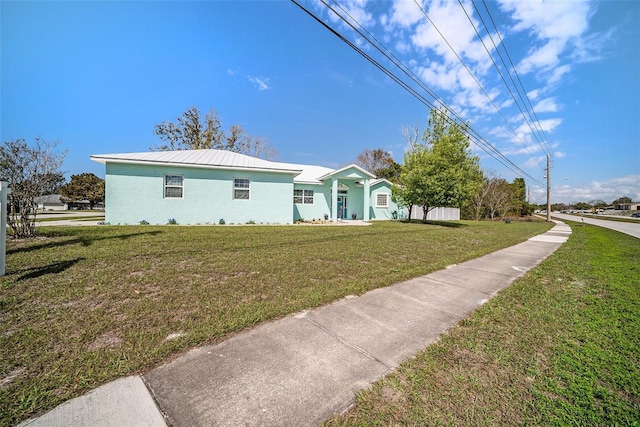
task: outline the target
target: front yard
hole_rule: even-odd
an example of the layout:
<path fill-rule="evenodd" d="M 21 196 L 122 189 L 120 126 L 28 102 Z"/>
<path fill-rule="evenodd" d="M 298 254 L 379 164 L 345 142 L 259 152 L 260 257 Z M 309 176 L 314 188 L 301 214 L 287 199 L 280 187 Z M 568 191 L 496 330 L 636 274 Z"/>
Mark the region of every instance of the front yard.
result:
<path fill-rule="evenodd" d="M 6 275 L 0 281 L 0 425 L 13 424 L 118 377 L 142 372 L 191 347 L 213 343 L 238 330 L 272 319 L 423 274 L 509 246 L 547 230 L 552 225 L 542 222 L 498 223 L 462 221 L 446 225 L 391 222 L 374 224 L 368 227 L 232 226 L 184 227 L 178 226 L 80 227 L 40 228 L 41 237 L 32 241 L 8 242 Z"/>

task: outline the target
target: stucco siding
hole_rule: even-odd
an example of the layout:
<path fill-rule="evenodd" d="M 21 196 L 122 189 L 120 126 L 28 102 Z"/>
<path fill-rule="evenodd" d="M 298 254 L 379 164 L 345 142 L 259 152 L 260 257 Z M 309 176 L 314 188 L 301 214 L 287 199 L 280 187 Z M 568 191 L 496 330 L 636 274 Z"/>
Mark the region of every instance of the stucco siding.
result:
<path fill-rule="evenodd" d="M 294 222 L 302 219 L 306 220 L 323 219 L 325 214 L 330 215 L 330 187 L 326 185 L 300 184 L 294 184 L 294 190 L 312 190 L 314 195 L 313 204 L 297 203 L 293 203 L 294 209 Z"/>
<path fill-rule="evenodd" d="M 370 215 L 371 219 L 382 220 L 388 220 L 393 219 L 393 213 L 396 212 L 399 218 L 406 217 L 406 209 L 400 208 L 398 206 L 391 198 L 392 192 L 390 187 L 385 183 L 381 183 L 375 186 L 372 186 L 371 191 L 371 196 L 370 200 L 371 202 Z M 377 200 L 378 194 L 383 194 L 387 196 L 388 207 L 377 207 Z"/>
<path fill-rule="evenodd" d="M 174 219 L 180 224 L 216 224 L 223 218 L 226 224 L 254 222 L 259 223 L 292 223 L 293 174 L 245 171 L 233 171 L 202 168 L 106 163 L 106 221 L 112 224 L 136 224 L 143 220 L 153 224 L 166 224 L 170 219 Z M 164 198 L 164 176 L 167 174 L 183 176 L 183 198 Z M 233 186 L 234 178 L 250 179 L 249 200 L 238 200 L 233 198 L 234 191 Z"/>

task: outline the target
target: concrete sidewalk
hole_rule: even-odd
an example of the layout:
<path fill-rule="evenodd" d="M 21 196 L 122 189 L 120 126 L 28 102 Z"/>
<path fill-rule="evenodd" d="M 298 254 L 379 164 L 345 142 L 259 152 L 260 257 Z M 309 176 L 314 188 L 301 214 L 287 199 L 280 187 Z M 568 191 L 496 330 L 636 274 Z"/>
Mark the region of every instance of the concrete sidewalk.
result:
<path fill-rule="evenodd" d="M 330 305 L 264 324 L 236 335 L 218 344 L 193 350 L 173 361 L 153 370 L 142 377 L 147 387 L 141 387 L 141 377 L 130 377 L 113 382 L 66 403 L 37 419 L 22 424 L 33 426 L 116 426 L 162 426 L 167 422 L 174 426 L 245 425 L 301 426 L 316 425 L 348 408 L 353 402 L 355 393 L 380 378 L 436 340 L 443 333 L 555 251 L 568 237 L 572 230 L 558 221 L 552 230 L 522 243 L 464 263 L 357 297 L 347 297 Z"/>

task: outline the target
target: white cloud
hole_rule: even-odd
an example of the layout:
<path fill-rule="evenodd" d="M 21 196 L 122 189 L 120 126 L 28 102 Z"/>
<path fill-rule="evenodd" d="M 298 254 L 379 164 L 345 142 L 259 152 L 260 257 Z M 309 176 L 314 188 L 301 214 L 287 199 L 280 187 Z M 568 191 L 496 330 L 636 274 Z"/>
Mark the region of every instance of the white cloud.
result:
<path fill-rule="evenodd" d="M 527 168 L 540 168 L 542 164 L 546 161 L 546 156 L 539 156 L 535 157 L 531 155 L 527 161 L 525 161 L 524 166 Z"/>
<path fill-rule="evenodd" d="M 527 95 L 530 100 L 534 100 L 538 98 L 539 97 L 541 93 L 541 89 L 535 89 L 528 92 Z"/>
<path fill-rule="evenodd" d="M 268 78 L 249 76 L 247 76 L 247 79 L 256 86 L 257 89 L 261 91 L 270 89 L 269 83 L 269 79 Z"/>
<path fill-rule="evenodd" d="M 553 40 L 540 47 L 532 50 L 528 57 L 522 60 L 518 66 L 518 72 L 524 74 L 541 69 L 546 70 L 550 69 L 558 64 L 560 60 L 559 56 L 564 49 L 564 45 L 561 41 Z"/>
<path fill-rule="evenodd" d="M 527 73 L 542 70 L 550 70 L 562 62 L 561 56 L 567 51 L 570 46 L 584 48 L 583 38 L 588 28 L 589 20 L 593 13 L 593 8 L 590 3 L 585 1 L 499 0 L 501 9 L 510 14 L 516 22 L 511 28 L 511 32 L 526 32 L 538 39 L 538 46 L 531 49 L 528 55 L 518 64 L 518 72 Z"/>
<path fill-rule="evenodd" d="M 562 123 L 563 119 L 559 118 L 554 118 L 550 119 L 546 119 L 538 121 L 541 129 L 545 132 L 550 133 L 554 131 L 556 127 L 557 127 Z"/>
<path fill-rule="evenodd" d="M 550 98 L 541 99 L 533 108 L 536 113 L 555 112 L 559 111 L 558 110 L 558 106 L 555 101 L 554 98 L 550 97 Z"/>
<path fill-rule="evenodd" d="M 442 57 L 444 63 L 450 65 L 459 63 L 458 56 L 463 59 L 468 66 L 478 72 L 485 72 L 491 66 L 491 61 L 468 18 L 464 11 L 457 2 L 437 0 L 430 3 L 426 12 L 429 17 L 430 21 L 425 18 L 418 24 L 411 39 L 415 46 L 419 48 L 432 50 Z M 473 6 L 466 0 L 463 4 L 467 11 L 473 10 Z M 478 27 L 480 23 L 472 18 L 473 25 Z"/>
<path fill-rule="evenodd" d="M 562 77 L 566 74 L 571 71 L 572 67 L 569 65 L 565 65 L 554 68 L 546 79 L 546 82 L 550 85 L 552 85 L 560 81 Z"/>
<path fill-rule="evenodd" d="M 417 75 L 421 77 L 426 83 L 432 87 L 443 89 L 448 91 L 452 91 L 458 87 L 457 69 L 433 62 L 426 66 L 418 67 L 417 71 Z"/>
<path fill-rule="evenodd" d="M 559 203 L 588 202 L 592 200 L 604 200 L 607 204 L 621 197 L 629 197 L 635 201 L 640 201 L 640 174 L 634 174 L 602 181 L 593 181 L 584 185 L 574 186 L 566 184 L 553 185 L 553 175 L 552 180 L 551 198 L 554 203 Z"/>
<path fill-rule="evenodd" d="M 420 9 L 416 5 L 414 1 L 410 0 L 395 0 L 392 7 L 391 18 L 390 16 L 389 22 L 396 25 L 407 28 L 412 26 L 422 19 L 424 19 L 424 15 Z"/>
<path fill-rule="evenodd" d="M 331 11 L 323 5 L 319 5 L 322 10 L 329 10 L 328 15 L 331 22 L 338 23 L 344 29 L 348 28 L 348 26 L 336 13 L 340 14 L 342 16 L 355 25 L 359 24 L 365 27 L 372 26 L 375 22 L 372 15 L 366 11 L 367 0 L 344 0 L 339 3 L 339 6 L 332 4 L 330 5 L 337 13 Z"/>

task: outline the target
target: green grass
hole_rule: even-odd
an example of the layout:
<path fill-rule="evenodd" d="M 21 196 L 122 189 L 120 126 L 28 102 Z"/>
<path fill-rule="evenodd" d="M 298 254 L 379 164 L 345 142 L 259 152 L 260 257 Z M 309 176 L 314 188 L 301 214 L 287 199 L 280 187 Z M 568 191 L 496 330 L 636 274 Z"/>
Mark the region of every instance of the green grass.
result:
<path fill-rule="evenodd" d="M 261 226 L 157 227 L 153 226 L 49 227 L 39 229 L 43 236 L 35 240 L 8 243 L 7 275 L 0 279 L 0 425 L 13 424 L 118 377 L 142 372 L 191 347 L 216 342 L 231 333 L 263 321 L 279 317 L 413 277 L 512 245 L 547 230 L 551 225 L 542 222 L 502 223 L 459 222 L 454 224 L 378 223 L 366 227 L 298 226 Z M 167 339 L 171 334 L 180 334 L 177 338 Z"/>
<path fill-rule="evenodd" d="M 573 233 L 569 241 L 545 261 L 443 336 L 441 340 L 359 395 L 355 407 L 348 413 L 328 421 L 326 425 L 450 425 L 639 426 L 640 422 L 640 246 L 637 238 L 597 227 L 583 227 L 573 224 Z"/>

